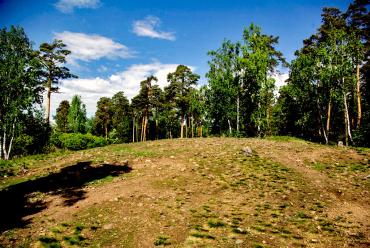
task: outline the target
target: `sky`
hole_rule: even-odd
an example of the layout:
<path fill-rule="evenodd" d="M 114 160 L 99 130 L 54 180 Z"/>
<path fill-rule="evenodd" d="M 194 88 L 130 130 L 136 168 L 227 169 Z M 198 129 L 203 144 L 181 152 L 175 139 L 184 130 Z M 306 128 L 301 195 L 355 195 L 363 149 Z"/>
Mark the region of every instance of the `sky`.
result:
<path fill-rule="evenodd" d="M 166 77 L 169 72 L 173 72 L 180 63 L 186 65 L 201 76 L 199 85 L 207 84 L 205 75 L 209 69 L 207 51 L 218 49 L 225 38 L 234 41 L 241 40 L 243 29 L 253 23 L 261 27 L 263 33 L 280 37 L 276 48 L 282 52 L 288 61 L 294 60 L 294 52 L 302 46 L 302 40 L 314 33 L 320 25 L 322 7 L 336 7 L 344 11 L 351 2 L 346 0 L 314 0 L 310 1 L 294 0 L 144 0 L 0 0 L 0 27 L 20 26 L 24 28 L 36 50 L 42 42 L 51 42 L 55 39 L 61 39 L 72 53 L 67 59 L 67 67 L 79 78 L 60 81 L 60 93 L 52 95 L 52 114 L 55 115 L 55 111 L 62 100 L 71 100 L 72 96 L 78 94 L 86 105 L 88 117 L 94 115 L 98 99 L 104 96 L 111 97 L 120 90 L 130 99 L 138 93 L 140 84 L 147 76 L 154 75 L 158 78 L 158 83 L 162 88 L 167 84 Z M 281 74 L 276 76 L 277 86 L 283 85 L 289 70 L 281 67 Z"/>

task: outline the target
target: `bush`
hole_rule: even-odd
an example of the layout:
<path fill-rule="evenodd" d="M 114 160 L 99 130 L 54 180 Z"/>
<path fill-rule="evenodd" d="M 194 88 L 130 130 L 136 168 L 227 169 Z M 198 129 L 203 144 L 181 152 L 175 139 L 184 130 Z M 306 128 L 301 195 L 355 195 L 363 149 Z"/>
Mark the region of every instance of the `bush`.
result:
<path fill-rule="evenodd" d="M 109 142 L 103 138 L 102 137 L 98 137 L 91 134 L 71 133 L 62 133 L 56 132 L 52 135 L 51 139 L 51 143 L 55 146 L 59 148 L 73 150 L 81 150 L 89 148 L 100 147 L 109 144 Z"/>

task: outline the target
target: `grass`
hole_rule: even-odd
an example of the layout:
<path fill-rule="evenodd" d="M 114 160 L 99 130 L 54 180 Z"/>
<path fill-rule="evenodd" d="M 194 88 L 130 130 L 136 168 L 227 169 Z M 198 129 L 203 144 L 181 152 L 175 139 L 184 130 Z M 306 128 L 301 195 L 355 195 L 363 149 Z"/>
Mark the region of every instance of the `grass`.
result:
<path fill-rule="evenodd" d="M 154 240 L 154 245 L 157 246 L 166 246 L 171 244 L 170 239 L 170 237 L 165 235 L 160 235 L 160 237 L 159 235 L 155 241 Z"/>
<path fill-rule="evenodd" d="M 226 225 L 223 221 L 216 219 L 210 219 L 208 222 L 209 227 L 214 228 L 225 227 Z"/>
<path fill-rule="evenodd" d="M 42 176 L 80 161 L 91 161 L 95 165 L 118 163 L 127 159 L 133 167 L 132 172 L 118 176 L 119 180 L 114 180 L 115 176 L 110 175 L 90 181 L 78 190 L 86 191 L 86 198 L 68 207 L 60 205 L 55 207 L 54 200 L 62 201 L 64 196 L 46 192 L 41 195 L 34 193 L 26 196 L 28 204 L 41 197 L 49 204 L 44 211 L 35 212 L 33 222 L 27 227 L 15 228 L 0 235 L 0 246 L 21 246 L 21 240 L 26 240 L 31 247 L 37 243 L 45 247 L 78 247 L 82 246 L 97 247 L 145 247 L 149 246 L 192 247 L 233 247 L 237 246 L 266 247 L 299 247 L 314 240 L 320 240 L 320 245 L 330 248 L 343 246 L 364 247 L 370 243 L 370 237 L 365 228 L 367 220 L 341 203 L 352 204 L 358 208 L 368 203 L 366 195 L 370 185 L 366 177 L 370 172 L 367 161 L 368 151 L 354 152 L 349 149 L 321 146 L 289 137 L 269 137 L 264 139 L 241 139 L 225 138 L 166 140 L 109 146 L 64 154 L 46 159 L 36 158 L 24 158 L 28 165 L 28 175 L 15 174 L 3 179 L 0 185 L 4 188 L 10 185 Z M 244 146 L 250 146 L 254 152 L 253 156 L 247 157 L 240 152 Z M 39 238 L 32 230 L 46 230 Z M 338 209 L 344 213 L 334 213 L 332 209 Z M 338 197 L 332 194 L 339 191 Z"/>

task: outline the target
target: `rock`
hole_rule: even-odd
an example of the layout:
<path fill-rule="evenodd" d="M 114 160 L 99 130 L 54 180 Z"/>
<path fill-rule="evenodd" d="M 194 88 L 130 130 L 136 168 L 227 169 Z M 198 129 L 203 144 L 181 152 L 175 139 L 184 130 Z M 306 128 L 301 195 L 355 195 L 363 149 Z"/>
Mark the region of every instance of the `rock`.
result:
<path fill-rule="evenodd" d="M 183 172 L 186 170 L 184 167 L 183 168 L 182 167 L 180 171 Z"/>
<path fill-rule="evenodd" d="M 176 158 L 175 157 L 171 155 L 170 158 L 172 159 Z"/>
<path fill-rule="evenodd" d="M 103 229 L 105 230 L 109 230 L 113 228 L 113 224 L 111 223 L 109 224 L 107 224 L 103 225 Z"/>
<path fill-rule="evenodd" d="M 137 205 L 138 207 L 142 207 L 143 205 L 143 203 L 138 203 Z"/>
<path fill-rule="evenodd" d="M 311 242 L 314 243 L 318 243 L 318 240 L 316 239 L 311 239 Z"/>
<path fill-rule="evenodd" d="M 253 151 L 252 150 L 249 146 L 245 146 L 247 147 L 243 147 L 241 150 L 245 156 L 252 156 Z"/>
<path fill-rule="evenodd" d="M 240 239 L 238 239 L 234 242 L 237 244 L 242 244 L 244 241 Z"/>
<path fill-rule="evenodd" d="M 344 147 L 344 145 L 342 141 L 339 141 L 338 143 L 338 147 Z"/>

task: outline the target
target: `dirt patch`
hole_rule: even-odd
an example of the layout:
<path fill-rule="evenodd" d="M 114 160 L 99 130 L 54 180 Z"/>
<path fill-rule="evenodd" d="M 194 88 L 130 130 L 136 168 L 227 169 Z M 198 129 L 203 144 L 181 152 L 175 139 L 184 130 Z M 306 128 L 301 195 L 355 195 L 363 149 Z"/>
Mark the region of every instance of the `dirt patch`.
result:
<path fill-rule="evenodd" d="M 352 150 L 327 147 L 300 141 L 277 141 L 254 139 L 209 138 L 201 139 L 167 140 L 124 145 L 117 145 L 86 151 L 79 155 L 73 154 L 63 158 L 69 163 L 58 162 L 59 171 L 73 171 L 73 163 L 92 161 L 90 167 L 98 168 L 106 164 L 114 166 L 127 160 L 131 169 L 124 173 L 112 174 L 114 167 L 105 175 L 87 177 L 93 170 L 87 172 L 84 180 L 68 177 L 67 182 L 59 181 L 59 187 L 51 185 L 27 189 L 26 200 L 42 201 L 45 205 L 33 212 L 24 212 L 18 218 L 24 224 L 4 227 L 0 242 L 4 247 L 25 246 L 46 246 L 52 244 L 64 246 L 115 247 L 149 247 L 158 246 L 181 247 L 282 247 L 334 247 L 345 246 L 366 247 L 370 246 L 369 199 L 369 183 L 363 179 L 370 173 L 366 163 L 367 154 L 360 154 Z M 71 203 L 66 205 L 66 195 L 61 192 L 66 189 L 84 193 L 70 194 Z M 244 146 L 250 146 L 253 153 L 247 156 L 241 151 Z M 30 171 L 35 175 L 42 173 L 39 166 L 37 171 Z M 22 206 L 35 210 L 34 206 Z"/>

